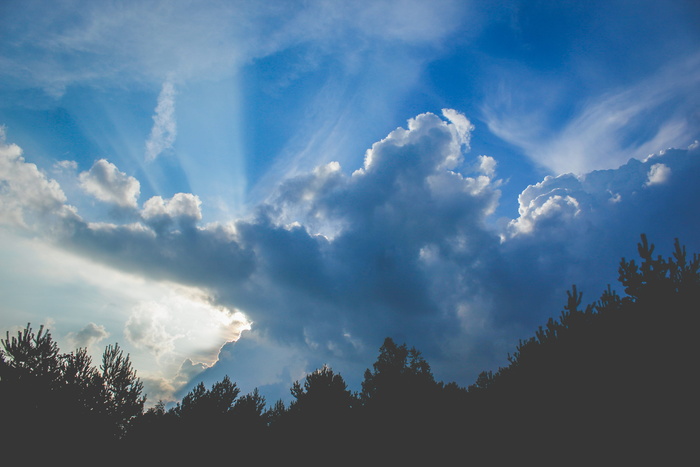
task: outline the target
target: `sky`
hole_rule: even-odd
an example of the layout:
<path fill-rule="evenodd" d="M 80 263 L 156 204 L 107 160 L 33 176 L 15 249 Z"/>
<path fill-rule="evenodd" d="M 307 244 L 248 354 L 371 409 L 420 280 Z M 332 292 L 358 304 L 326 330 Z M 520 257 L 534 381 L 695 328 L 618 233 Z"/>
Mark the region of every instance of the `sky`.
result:
<path fill-rule="evenodd" d="M 576 283 L 585 303 L 594 302 L 609 284 L 616 289 L 620 257 L 633 258 L 642 232 L 667 256 L 676 237 L 692 252 L 700 252 L 700 27 L 700 5 L 694 0 L 518 1 L 210 1 L 28 1 L 0 3 L 0 331 L 13 333 L 27 324 L 47 326 L 63 352 L 86 346 L 97 364 L 104 347 L 117 341 L 129 354 L 150 402 L 174 402 L 201 380 L 209 385 L 229 374 L 245 394 L 257 387 L 270 403 L 289 398 L 292 383 L 325 364 L 342 374 L 352 390 L 359 390 L 364 369 L 372 367 L 385 336 L 419 349 L 438 380 L 468 386 L 481 371 L 502 367 L 518 343 L 561 312 L 571 285 Z"/>

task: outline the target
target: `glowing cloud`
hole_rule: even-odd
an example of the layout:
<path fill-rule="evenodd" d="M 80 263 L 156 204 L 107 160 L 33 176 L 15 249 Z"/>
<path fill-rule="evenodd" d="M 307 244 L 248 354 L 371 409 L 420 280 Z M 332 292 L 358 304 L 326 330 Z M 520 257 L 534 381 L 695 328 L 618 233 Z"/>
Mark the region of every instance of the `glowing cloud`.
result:
<path fill-rule="evenodd" d="M 661 163 L 651 165 L 648 175 L 648 179 L 645 186 L 649 186 L 657 184 L 665 183 L 669 179 L 671 175 L 671 169 L 667 166 Z"/>

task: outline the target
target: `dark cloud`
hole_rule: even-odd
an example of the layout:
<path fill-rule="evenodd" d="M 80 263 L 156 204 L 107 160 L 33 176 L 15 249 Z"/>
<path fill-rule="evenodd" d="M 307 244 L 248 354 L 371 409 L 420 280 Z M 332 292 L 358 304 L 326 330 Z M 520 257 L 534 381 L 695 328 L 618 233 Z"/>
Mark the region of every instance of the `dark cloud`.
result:
<path fill-rule="evenodd" d="M 447 121 L 433 114 L 421 114 L 368 149 L 363 167 L 348 173 L 335 162 L 284 182 L 268 202 L 259 206 L 251 217 L 226 224 L 200 226 L 199 199 L 183 193 L 168 200 L 153 198 L 141 209 L 142 222 L 128 225 L 90 224 L 76 216 L 66 217 L 57 234 L 63 245 L 98 260 L 129 271 L 206 289 L 219 304 L 243 311 L 253 321 L 252 330 L 235 343 L 223 346 L 217 363 L 196 378 L 219 379 L 227 373 L 247 392 L 257 385 L 277 394 L 306 372 L 327 363 L 357 386 L 363 370 L 372 364 L 382 339 L 388 335 L 422 350 L 440 378 L 470 385 L 479 371 L 500 366 L 517 343 L 561 310 L 567 289 L 575 282 L 592 302 L 609 283 L 615 285 L 619 258 L 635 256 L 639 233 L 647 233 L 662 251 L 670 251 L 674 236 L 699 252 L 697 204 L 699 198 L 700 148 L 667 151 L 644 160 L 633 159 L 617 169 L 547 178 L 521 192 L 519 217 L 500 231 L 488 221 L 500 198 L 496 161 L 483 155 L 465 161 L 471 127 L 465 117 L 446 111 Z M 131 331 L 154 332 L 146 316 L 130 327 Z M 54 186 L 30 167 L 24 168 L 47 187 Z M 7 167 L 24 167 L 16 154 Z"/>

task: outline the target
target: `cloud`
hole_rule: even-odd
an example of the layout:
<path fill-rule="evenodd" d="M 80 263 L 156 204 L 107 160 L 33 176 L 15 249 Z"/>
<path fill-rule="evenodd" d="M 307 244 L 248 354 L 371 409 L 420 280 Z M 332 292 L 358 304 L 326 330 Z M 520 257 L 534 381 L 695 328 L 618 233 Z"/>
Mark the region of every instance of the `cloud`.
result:
<path fill-rule="evenodd" d="M 257 218 L 236 224 L 238 244 L 256 252 L 254 273 L 240 286 L 220 295 L 222 300 L 245 301 L 257 330 L 267 339 L 256 341 L 262 354 L 281 344 L 292 345 L 298 353 L 286 360 L 269 359 L 272 373 L 280 378 L 289 369 L 331 362 L 352 379 L 362 374 L 361 361 L 369 365 L 374 352 L 386 334 L 409 341 L 424 351 L 441 377 L 466 381 L 482 370 L 503 363 L 520 338 L 525 338 L 563 306 L 566 289 L 576 282 L 592 302 L 608 283 L 615 285 L 620 256 L 633 256 L 640 233 L 646 232 L 659 245 L 671 246 L 674 235 L 692 243 L 699 226 L 691 207 L 700 194 L 691 180 L 700 173 L 700 155 L 697 149 L 667 151 L 643 161 L 633 159 L 619 168 L 548 178 L 522 191 L 519 216 L 501 233 L 485 223 L 499 197 L 495 160 L 484 155 L 466 163 L 455 149 L 461 147 L 459 131 L 433 114 L 422 114 L 377 143 L 366 153 L 364 166 L 347 176 L 339 164 L 331 163 L 287 181 Z M 206 375 L 221 377 L 226 370 L 246 372 L 247 364 L 240 360 L 254 351 L 244 335 Z M 651 168 L 659 163 L 685 178 L 661 185 L 654 193 L 645 188 Z"/>
<path fill-rule="evenodd" d="M 146 144 L 146 160 L 151 161 L 167 150 L 172 148 L 176 138 L 177 130 L 175 115 L 175 89 L 173 84 L 169 82 L 165 82 L 158 97 L 158 101 L 153 118 L 154 124 Z"/>
<path fill-rule="evenodd" d="M 232 75 L 251 60 L 304 44 L 314 43 L 317 49 L 357 51 L 358 45 L 397 41 L 418 45 L 438 43 L 455 29 L 463 16 L 463 2 L 437 1 L 428 8 L 420 1 L 376 1 L 370 6 L 351 3 L 313 1 L 300 4 L 296 2 L 268 5 L 253 1 L 235 3 L 215 2 L 194 9 L 190 1 L 152 1 L 130 2 L 116 6 L 83 1 L 56 4 L 48 12 L 42 2 L 25 2 L 5 9 L 0 26 L 12 40 L 3 47 L 0 64 L 17 87 L 37 86 L 56 96 L 61 96 L 69 85 L 108 82 L 118 85 L 125 83 L 160 83 L 169 76 L 185 81 L 217 79 Z"/>
<path fill-rule="evenodd" d="M 170 334 L 166 329 L 167 319 L 169 315 L 166 309 L 162 305 L 157 302 L 152 301 L 150 302 L 140 303 L 132 312 L 126 323 L 125 330 L 125 337 L 138 348 L 145 348 L 157 357 L 165 353 L 172 352 L 175 347 L 174 342 L 179 336 Z"/>
<path fill-rule="evenodd" d="M 176 394 L 192 377 L 215 364 L 220 358 L 221 348 L 228 343 L 237 341 L 243 332 L 250 330 L 251 323 L 241 311 L 224 307 L 213 303 L 205 293 L 195 288 L 173 287 L 167 294 L 154 299 L 142 301 L 134 305 L 124 327 L 124 335 L 127 341 L 137 349 L 145 350 L 150 358 L 154 358 L 157 363 L 157 370 L 146 373 L 149 391 L 154 402 L 158 399 L 172 400 Z"/>
<path fill-rule="evenodd" d="M 29 228 L 28 217 L 33 221 L 46 220 L 47 216 L 56 215 L 60 217 L 66 217 L 73 215 L 73 208 L 64 204 L 66 200 L 66 196 L 57 182 L 46 177 L 35 164 L 26 162 L 22 154 L 22 149 L 15 144 L 7 144 L 4 126 L 0 128 L 0 198 L 2 202 L 0 209 L 0 223 L 10 226 L 25 228 Z"/>
<path fill-rule="evenodd" d="M 700 226 L 693 210 L 700 193 L 695 181 L 700 174 L 700 147 L 665 151 L 641 161 L 633 158 L 619 168 L 546 178 L 521 192 L 519 216 L 502 231 L 489 221 L 501 195 L 496 160 L 487 156 L 467 157 L 464 120 L 455 112 L 449 120 L 427 112 L 413 118 L 370 147 L 360 168 L 348 172 L 338 163 L 329 163 L 285 181 L 270 198 L 247 217 L 224 223 L 200 225 L 200 200 L 193 194 L 180 193 L 167 200 L 156 196 L 144 204 L 139 221 L 131 224 L 89 223 L 77 217 L 66 219 L 58 244 L 92 260 L 147 278 L 154 283 L 182 284 L 187 290 L 138 301 L 123 322 L 129 344 L 161 360 L 161 373 L 149 372 L 155 386 L 177 390 L 177 379 L 206 368 L 197 378 L 219 378 L 226 373 L 250 386 L 265 385 L 274 390 L 288 386 L 303 373 L 328 362 L 356 386 L 386 335 L 418 347 L 432 364 L 438 378 L 471 384 L 479 371 L 502 364 L 515 345 L 561 309 L 567 288 L 575 282 L 591 301 L 616 278 L 619 257 L 634 255 L 640 232 L 662 247 L 671 245 L 676 235 L 693 251 L 700 250 L 695 234 Z M 663 165 L 674 176 L 649 188 L 648 182 L 664 173 Z"/>
<path fill-rule="evenodd" d="M 563 116 L 557 106 L 562 105 L 561 98 L 578 99 L 565 93 L 550 93 L 549 86 L 542 86 L 541 79 L 533 78 L 531 83 L 520 74 L 518 75 L 519 87 L 512 86 L 507 89 L 524 89 L 521 93 L 513 91 L 492 94 L 483 109 L 489 129 L 502 139 L 521 148 L 529 158 L 555 175 L 571 172 L 580 175 L 594 170 L 616 168 L 632 157 L 643 159 L 648 155 L 668 148 L 686 146 L 696 137 L 694 123 L 700 104 L 693 91 L 700 83 L 700 55 L 696 54 L 668 64 L 631 85 L 588 97 Z M 545 88 L 548 94 L 543 96 Z"/>
<path fill-rule="evenodd" d="M 474 127 L 464 114 L 460 113 L 453 109 L 443 109 L 442 112 L 444 117 L 448 119 L 453 124 L 458 136 L 460 142 L 468 148 L 470 143 L 471 133 L 474 129 Z"/>
<path fill-rule="evenodd" d="M 79 182 L 82 189 L 89 194 L 101 201 L 113 204 L 120 207 L 129 208 L 136 208 L 138 196 L 140 195 L 140 184 L 138 180 L 118 170 L 116 166 L 105 159 L 100 159 L 94 163 L 90 170 L 79 173 Z"/>
<path fill-rule="evenodd" d="M 57 161 L 54 165 L 55 169 L 59 171 L 76 171 L 78 167 L 77 163 L 76 161 L 66 160 L 60 160 L 62 161 Z"/>
<path fill-rule="evenodd" d="M 78 332 L 68 334 L 67 338 L 75 348 L 89 348 L 93 347 L 100 342 L 110 336 L 105 327 L 91 322 Z"/>
<path fill-rule="evenodd" d="M 187 193 L 176 193 L 172 198 L 165 200 L 159 196 L 154 196 L 144 203 L 142 211 L 142 217 L 148 224 L 161 228 L 175 221 L 183 225 L 192 226 L 202 219 L 201 208 L 201 201 L 198 196 Z"/>
<path fill-rule="evenodd" d="M 651 166 L 648 173 L 648 179 L 645 186 L 648 186 L 667 182 L 671 175 L 671 169 L 667 166 L 663 164 L 659 163 Z"/>
<path fill-rule="evenodd" d="M 190 360 L 208 367 L 217 361 L 219 350 L 225 343 L 238 340 L 242 332 L 250 329 L 250 323 L 242 312 L 211 303 L 210 299 L 196 289 L 181 289 L 177 292 L 161 297 L 157 300 L 151 300 L 138 303 L 132 310 L 125 327 L 125 337 L 135 346 L 146 349 L 158 358 L 165 356 L 170 358 L 187 356 Z"/>

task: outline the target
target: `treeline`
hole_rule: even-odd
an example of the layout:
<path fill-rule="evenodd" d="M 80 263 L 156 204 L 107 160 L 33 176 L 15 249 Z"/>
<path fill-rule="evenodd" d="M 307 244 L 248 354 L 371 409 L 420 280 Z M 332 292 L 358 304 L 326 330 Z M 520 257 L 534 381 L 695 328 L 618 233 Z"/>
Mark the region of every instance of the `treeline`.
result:
<path fill-rule="evenodd" d="M 3 338 L 0 353 L 1 442 L 16 449 L 40 449 L 52 459 L 92 460 L 96 454 L 117 463 L 145 459 L 155 462 L 240 462 L 263 466 L 296 460 L 313 465 L 483 464 L 498 465 L 513 461 L 552 465 L 653 463 L 667 465 L 698 458 L 694 448 L 698 385 L 698 349 L 696 345 L 700 306 L 700 256 L 690 258 L 677 240 L 672 257 L 655 256 L 653 246 L 642 236 L 638 261 L 621 259 L 618 277 L 626 294 L 621 297 L 609 287 L 596 302 L 582 307 L 582 295 L 574 285 L 560 316 L 539 328 L 534 337 L 520 342 L 507 365 L 495 372 L 483 372 L 469 388 L 436 381 L 420 351 L 386 338 L 371 369 L 366 370 L 360 392 L 350 392 L 342 376 L 325 366 L 291 386 L 292 402 L 269 404 L 256 390 L 244 396 L 228 376 L 208 388 L 201 383 L 168 411 L 162 402 L 145 411 L 141 384 L 123 352 L 116 345 L 107 348 L 97 369 L 84 350 L 62 355 L 48 333 L 41 328 L 36 335 L 29 326 L 15 337 Z"/>

